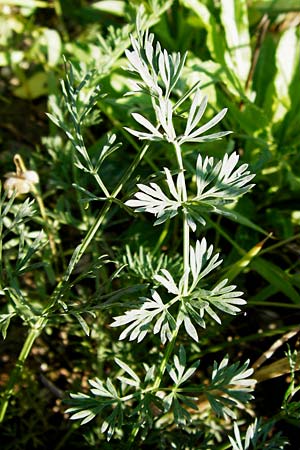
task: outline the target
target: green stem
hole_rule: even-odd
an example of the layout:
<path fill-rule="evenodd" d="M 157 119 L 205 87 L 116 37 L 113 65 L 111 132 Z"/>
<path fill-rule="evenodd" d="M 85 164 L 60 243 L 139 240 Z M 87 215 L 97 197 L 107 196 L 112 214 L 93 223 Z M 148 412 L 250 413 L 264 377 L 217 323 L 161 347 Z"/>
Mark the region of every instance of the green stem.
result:
<path fill-rule="evenodd" d="M 47 325 L 49 313 L 55 308 L 65 292 L 69 279 L 74 269 L 102 224 L 111 206 L 113 198 L 117 196 L 122 189 L 127 180 L 129 179 L 149 148 L 149 145 L 145 145 L 136 156 L 133 162 L 124 175 L 108 200 L 99 213 L 95 221 L 84 238 L 81 243 L 74 251 L 66 271 L 62 280 L 57 286 L 49 300 L 48 304 L 34 326 L 29 332 L 21 350 L 20 354 L 15 367 L 12 372 L 6 388 L 3 395 L 3 400 L 0 406 L 0 424 L 4 419 L 5 415 L 14 387 L 18 381 L 22 372 L 26 360 L 30 352 L 34 342 L 38 335 L 42 332 L 43 328 Z"/>
<path fill-rule="evenodd" d="M 155 380 L 153 387 L 155 389 L 159 388 L 161 381 L 165 371 L 166 367 L 174 348 L 180 326 L 180 321 L 177 319 L 176 327 L 172 333 L 172 337 L 168 344 L 163 358 L 160 365 L 158 374 Z M 184 214 L 183 219 L 183 250 L 184 262 L 183 273 L 189 270 L 189 228 L 186 217 Z M 184 169 L 180 146 L 175 142 L 174 145 L 177 161 L 179 167 L 179 171 L 183 174 L 182 180 L 181 193 L 181 198 L 183 202 L 187 202 L 187 193 L 184 175 Z M 186 276 L 185 283 L 183 289 L 183 295 L 187 294 L 188 290 L 188 279 Z M 180 312 L 180 308 L 178 316 L 179 318 Z"/>
<path fill-rule="evenodd" d="M 32 185 L 31 189 L 34 195 L 39 207 L 41 216 L 42 218 L 44 223 L 44 227 L 49 240 L 50 249 L 55 262 L 56 264 L 57 253 L 54 235 L 53 234 L 51 230 L 51 228 L 44 204 L 42 197 L 38 189 L 33 185 Z"/>
<path fill-rule="evenodd" d="M 180 325 L 177 324 L 172 334 L 172 337 L 167 346 L 166 349 L 165 353 L 160 365 L 159 370 L 154 383 L 153 386 L 153 390 L 157 390 L 159 387 L 166 368 L 168 362 L 173 352 L 173 351 L 177 337 L 180 326 Z"/>
<path fill-rule="evenodd" d="M 121 133 L 134 149 L 138 150 L 138 144 L 136 140 L 125 130 L 121 122 L 115 118 L 111 112 L 110 108 L 106 105 L 106 103 L 100 100 L 98 100 L 98 104 L 100 105 L 102 114 L 105 114 L 106 116 L 113 125 L 115 129 L 116 129 Z M 159 172 L 159 168 L 156 165 L 147 154 L 145 157 L 145 161 L 147 162 L 154 172 Z"/>
<path fill-rule="evenodd" d="M 78 205 L 80 212 L 81 218 L 84 224 L 88 227 L 89 225 L 89 219 L 85 210 L 83 206 L 83 204 L 81 200 L 81 194 L 80 196 L 79 190 L 76 189 L 75 193 L 77 200 Z M 79 186 L 80 182 L 78 178 L 78 169 L 75 164 L 75 155 L 76 149 L 73 144 L 71 154 L 72 174 L 75 184 Z"/>
<path fill-rule="evenodd" d="M 159 371 L 153 386 L 156 390 L 159 387 L 166 368 L 166 366 L 173 351 L 177 337 L 180 326 L 180 322 L 178 319 L 177 322 L 176 327 L 173 332 L 172 337 L 166 349 L 165 354 L 160 364 Z M 186 273 L 189 269 L 189 228 L 186 217 L 184 214 L 183 219 L 183 250 L 184 262 L 183 273 Z M 180 146 L 175 142 L 174 145 L 177 161 L 179 167 L 179 171 L 183 174 L 182 180 L 181 193 L 181 198 L 183 202 L 187 202 L 187 192 L 184 175 L 184 169 Z M 183 295 L 187 294 L 188 290 L 188 277 L 186 277 L 185 282 L 183 289 Z M 180 315 L 180 309 L 179 312 Z"/>
<path fill-rule="evenodd" d="M 47 320 L 46 318 L 40 317 L 33 328 L 31 328 L 28 334 L 18 358 L 17 362 L 13 371 L 12 372 L 4 393 L 2 402 L 0 406 L 0 424 L 4 419 L 5 415 L 9 402 L 11 395 L 12 397 L 14 387 L 19 380 L 21 374 L 26 360 L 30 352 L 34 342 L 37 337 L 41 332 Z"/>
<path fill-rule="evenodd" d="M 158 373 L 153 386 L 154 389 L 158 389 L 161 383 L 162 378 L 164 374 L 166 367 L 171 355 L 172 355 L 175 344 L 180 326 L 181 323 L 179 319 L 180 313 L 180 308 L 179 310 L 176 327 L 173 331 L 171 339 L 168 344 L 163 358 L 160 365 Z M 189 269 L 189 228 L 186 217 L 184 214 L 183 221 L 183 248 L 184 262 L 183 273 L 186 273 Z M 176 155 L 177 160 L 180 172 L 184 175 L 184 168 L 183 163 L 180 146 L 175 142 L 174 144 Z M 186 188 L 185 179 L 183 175 L 182 179 L 181 194 L 181 198 L 183 202 L 187 201 L 187 192 Z M 186 295 L 188 291 L 188 277 L 186 277 L 185 282 L 182 295 Z"/>
<path fill-rule="evenodd" d="M 157 376 L 156 377 L 152 389 L 154 391 L 158 390 L 160 386 L 163 377 L 169 360 L 173 352 L 180 327 L 181 323 L 180 318 L 180 307 L 177 318 L 176 327 L 173 331 L 172 336 L 167 346 L 162 360 L 159 367 Z M 189 227 L 187 221 L 186 215 L 184 213 L 183 220 L 183 249 L 184 265 L 183 270 L 185 274 L 189 269 Z M 180 146 L 174 141 L 174 146 L 176 154 L 177 164 L 178 162 L 179 171 L 182 175 L 181 198 L 183 202 L 187 202 L 187 192 L 184 175 L 184 169 Z M 139 430 L 139 424 L 137 423 L 133 428 L 129 439 L 128 448 L 132 448 L 134 442 Z M 188 291 L 188 277 L 186 277 L 183 289 L 183 295 L 186 295 Z"/>
<path fill-rule="evenodd" d="M 167 220 L 165 223 L 164 228 L 161 233 L 158 239 L 154 249 L 153 251 L 153 255 L 154 255 L 158 252 L 160 252 L 161 247 L 166 238 L 168 234 L 170 222 L 170 220 Z"/>
<path fill-rule="evenodd" d="M 77 145 L 81 148 L 83 154 L 86 154 L 86 161 L 88 164 L 90 170 L 94 170 L 93 166 L 90 160 L 84 141 L 81 129 L 81 127 L 79 119 L 78 118 L 78 122 L 74 121 L 74 126 L 76 134 L 76 137 L 78 141 Z M 93 173 L 94 177 L 100 188 L 103 192 L 106 197 L 107 198 L 111 197 L 99 174 L 97 173 Z M 79 151 L 78 150 L 75 145 L 75 151 Z"/>
<path fill-rule="evenodd" d="M 172 333 L 172 337 L 168 344 L 163 358 L 161 362 L 157 376 L 154 383 L 153 388 L 155 389 L 159 388 L 161 381 L 165 371 L 166 367 L 174 348 L 180 326 L 180 321 L 177 319 L 176 327 Z M 183 272 L 186 273 L 189 269 L 189 229 L 186 217 L 184 214 L 183 221 L 183 247 L 184 263 Z M 174 144 L 176 155 L 177 160 L 180 172 L 184 175 L 184 168 L 183 163 L 180 146 L 175 142 Z M 183 175 L 182 181 L 181 194 L 182 201 L 187 201 L 187 192 L 186 188 L 185 179 Z M 188 290 L 188 279 L 186 276 L 185 283 L 183 289 L 183 295 L 187 294 Z M 180 309 L 179 311 L 178 318 L 180 314 Z"/>
<path fill-rule="evenodd" d="M 189 237 L 189 228 L 187 220 L 185 213 L 184 212 L 183 221 L 183 250 L 184 274 L 189 270 L 189 252 L 190 248 Z M 180 145 L 175 141 L 174 146 L 177 160 L 180 172 L 184 176 L 182 176 L 181 199 L 183 202 L 187 202 L 187 192 L 185 180 L 184 175 L 184 169 Z M 186 277 L 184 286 L 183 291 L 183 295 L 186 295 L 188 291 L 188 277 Z"/>
<path fill-rule="evenodd" d="M 84 253 L 102 224 L 110 208 L 114 198 L 119 194 L 127 180 L 129 179 L 149 148 L 149 145 L 145 145 L 141 150 L 116 187 L 99 213 L 94 223 L 91 227 L 81 243 L 74 251 L 64 276 L 51 297 L 45 312 L 53 309 L 63 295 L 64 292 L 71 274 Z"/>
<path fill-rule="evenodd" d="M 265 249 L 261 250 L 260 255 L 270 252 L 287 244 L 299 238 L 300 237 L 300 233 L 298 233 L 288 238 L 276 243 L 271 246 L 270 246 Z"/>

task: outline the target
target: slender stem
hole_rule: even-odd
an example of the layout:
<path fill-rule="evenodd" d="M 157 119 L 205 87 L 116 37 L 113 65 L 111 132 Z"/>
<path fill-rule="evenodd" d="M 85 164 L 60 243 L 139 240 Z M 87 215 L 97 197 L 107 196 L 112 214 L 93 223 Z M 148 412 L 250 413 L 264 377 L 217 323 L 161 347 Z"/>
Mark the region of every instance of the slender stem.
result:
<path fill-rule="evenodd" d="M 140 162 L 146 153 L 150 145 L 145 145 L 136 156 L 132 164 L 127 170 L 113 192 L 111 197 L 103 207 L 99 213 L 93 224 L 79 246 L 75 249 L 72 256 L 63 278 L 57 286 L 49 300 L 48 304 L 32 329 L 28 333 L 26 340 L 23 345 L 15 367 L 11 374 L 6 388 L 3 395 L 3 400 L 0 406 L 0 424 L 4 419 L 5 415 L 14 387 L 18 381 L 22 372 L 26 360 L 30 352 L 34 342 L 37 337 L 42 331 L 48 322 L 49 313 L 55 308 L 65 292 L 69 279 L 75 267 L 89 245 L 102 224 L 111 206 L 113 198 L 117 196 Z"/>
<path fill-rule="evenodd" d="M 298 233 L 288 238 L 274 244 L 264 249 L 260 252 L 261 255 L 267 253 L 268 253 L 282 246 L 284 246 L 290 242 L 291 242 L 299 238 L 300 237 L 300 233 Z"/>
<path fill-rule="evenodd" d="M 189 269 L 189 251 L 190 247 L 189 238 L 189 228 L 187 220 L 185 213 L 184 212 L 183 221 L 183 251 L 184 273 L 186 273 Z M 174 144 L 176 155 L 177 160 L 180 172 L 182 176 L 181 197 L 183 202 L 187 202 L 187 192 L 185 180 L 184 175 L 184 169 L 180 146 L 176 141 Z M 187 294 L 188 290 L 188 277 L 186 277 L 184 286 L 183 295 Z"/>
<path fill-rule="evenodd" d="M 180 314 L 180 308 L 179 311 L 176 326 L 173 332 L 171 339 L 168 344 L 163 358 L 161 362 L 157 376 L 154 383 L 153 388 L 156 389 L 159 387 L 167 365 L 174 348 L 180 326 L 180 322 L 179 318 Z M 184 214 L 183 221 L 183 247 L 184 263 L 183 272 L 186 273 L 189 269 L 189 228 L 186 217 Z M 187 193 L 184 175 L 184 169 L 180 146 L 175 142 L 174 144 L 176 155 L 177 160 L 180 172 L 183 176 L 182 175 L 181 196 L 183 202 L 187 201 Z M 183 295 L 186 295 L 188 291 L 188 277 L 185 277 L 185 283 L 183 289 Z"/>
<path fill-rule="evenodd" d="M 10 376 L 10 378 L 3 394 L 3 400 L 0 406 L 0 424 L 4 419 L 5 415 L 9 402 L 11 395 L 12 397 L 14 387 L 18 381 L 22 372 L 25 362 L 30 352 L 34 342 L 37 337 L 41 332 L 46 322 L 46 318 L 40 317 L 33 328 L 31 328 L 28 334 L 18 358 L 16 365 Z"/>
<path fill-rule="evenodd" d="M 164 228 L 158 239 L 154 249 L 153 251 L 153 255 L 160 251 L 162 245 L 166 238 L 168 234 L 170 222 L 170 220 L 169 220 L 165 222 Z"/>
<path fill-rule="evenodd" d="M 48 217 L 46 211 L 42 197 L 38 189 L 33 185 L 32 185 L 31 189 L 34 195 L 39 207 L 41 216 L 43 220 L 46 233 L 48 237 L 49 241 L 50 249 L 55 261 L 56 261 L 57 253 L 55 241 L 54 236 L 51 230 Z"/>
<path fill-rule="evenodd" d="M 75 192 L 77 200 L 78 205 L 83 223 L 88 227 L 89 226 L 88 219 L 86 211 L 83 206 L 81 199 L 81 194 L 80 196 L 79 190 L 76 189 L 76 192 Z M 76 149 L 73 143 L 71 154 L 72 174 L 74 182 L 79 186 L 80 182 L 78 178 L 78 168 L 76 167 L 75 160 L 75 155 Z"/>
<path fill-rule="evenodd" d="M 96 218 L 94 223 L 91 227 L 81 243 L 74 251 L 62 281 L 58 285 L 50 299 L 50 301 L 45 312 L 47 312 L 55 306 L 62 296 L 64 292 L 71 274 L 87 248 L 90 244 L 95 235 L 102 224 L 111 206 L 113 200 L 119 193 L 128 179 L 129 179 L 150 146 L 146 144 L 141 150 L 116 187 L 113 192 L 110 198 L 109 197 Z"/>
<path fill-rule="evenodd" d="M 102 114 L 105 114 L 106 116 L 116 129 L 121 133 L 134 149 L 138 150 L 138 145 L 137 141 L 133 138 L 131 134 L 126 131 L 120 121 L 116 119 L 110 111 L 110 110 L 105 103 L 101 99 L 97 101 L 100 106 Z M 153 170 L 153 171 L 158 173 L 159 169 L 156 165 L 147 154 L 144 159 L 149 165 Z"/>
<path fill-rule="evenodd" d="M 173 351 L 177 337 L 180 326 L 177 322 L 177 324 L 172 334 L 172 337 L 167 346 L 165 351 L 164 356 L 161 362 L 157 376 L 153 385 L 153 390 L 157 390 L 159 387 L 166 368 L 168 362 Z"/>
<path fill-rule="evenodd" d="M 169 360 L 173 352 L 180 327 L 181 323 L 180 316 L 180 307 L 179 309 L 176 324 L 176 328 L 173 330 L 171 338 L 167 346 L 162 360 L 159 367 L 158 372 L 153 385 L 152 390 L 155 391 L 159 388 L 167 366 Z M 184 265 L 183 270 L 185 274 L 189 269 L 189 227 L 187 221 L 186 215 L 184 213 L 183 220 L 183 245 Z M 185 180 L 184 175 L 184 169 L 180 146 L 174 141 L 174 146 L 176 154 L 176 157 L 179 169 L 179 174 L 182 174 L 181 194 L 181 198 L 183 202 L 187 201 L 187 192 Z M 137 423 L 133 428 L 129 440 L 129 449 L 133 446 L 134 442 L 139 430 L 139 424 Z M 187 294 L 188 290 L 188 277 L 186 277 L 183 289 L 183 296 Z"/>
<path fill-rule="evenodd" d="M 251 64 L 251 65 L 247 78 L 245 86 L 245 91 L 247 92 L 251 83 L 259 57 L 260 52 L 266 33 L 270 24 L 270 20 L 267 14 L 264 14 L 258 26 L 258 34 L 252 59 Z"/>
<path fill-rule="evenodd" d="M 265 301 L 252 301 L 250 298 L 249 303 L 250 306 L 255 305 L 267 307 L 275 307 L 289 309 L 300 309 L 300 305 L 298 304 L 288 304 L 284 302 L 272 302 L 267 300 Z"/>
<path fill-rule="evenodd" d="M 179 321 L 180 309 L 177 320 L 176 327 L 173 332 L 171 339 L 168 344 L 163 358 L 161 362 L 157 376 L 154 383 L 153 388 L 156 389 L 159 387 L 166 368 L 166 366 L 173 351 L 177 337 L 180 326 L 180 319 Z M 186 217 L 184 214 L 183 221 L 183 243 L 184 265 L 183 270 L 185 274 L 189 269 L 189 228 Z M 176 156 L 180 172 L 184 175 L 184 168 L 183 163 L 180 146 L 175 142 L 174 145 L 176 153 Z M 186 188 L 185 179 L 183 175 L 182 180 L 181 191 L 181 195 L 182 201 L 187 201 L 187 192 Z M 183 289 L 183 295 L 187 294 L 188 290 L 188 277 L 185 277 L 185 283 Z"/>
<path fill-rule="evenodd" d="M 87 162 L 90 169 L 93 170 L 93 167 L 88 154 L 84 141 L 82 133 L 81 128 L 80 122 L 74 122 L 74 126 L 76 133 L 76 137 L 78 141 L 78 145 L 86 156 L 86 162 Z M 109 199 L 110 195 L 99 174 L 97 173 L 93 173 L 94 177 L 100 188 L 103 192 L 106 197 Z M 79 150 L 75 146 L 75 151 Z"/>
<path fill-rule="evenodd" d="M 103 192 L 108 199 L 110 196 L 110 195 L 106 187 L 103 182 L 98 173 L 94 173 L 94 177 L 100 188 Z"/>

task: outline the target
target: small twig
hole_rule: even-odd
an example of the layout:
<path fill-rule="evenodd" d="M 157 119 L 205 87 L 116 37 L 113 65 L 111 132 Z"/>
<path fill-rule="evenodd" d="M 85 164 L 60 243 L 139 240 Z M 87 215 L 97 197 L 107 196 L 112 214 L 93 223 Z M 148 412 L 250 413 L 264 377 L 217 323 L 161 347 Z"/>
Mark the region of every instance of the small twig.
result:
<path fill-rule="evenodd" d="M 270 364 L 255 371 L 253 376 L 258 383 L 271 379 L 279 377 L 291 373 L 291 368 L 288 360 L 286 357 L 278 360 Z M 300 354 L 298 354 L 296 360 L 296 366 L 295 370 L 300 370 Z"/>
<path fill-rule="evenodd" d="M 279 339 L 274 342 L 269 349 L 262 354 L 254 363 L 251 367 L 256 370 L 257 369 L 267 360 L 274 354 L 274 352 L 286 342 L 296 335 L 300 331 L 300 327 L 298 327 L 293 330 L 285 334 Z"/>
<path fill-rule="evenodd" d="M 52 382 L 41 373 L 40 374 L 39 376 L 42 383 L 56 398 L 58 398 L 62 399 L 64 396 L 64 392 L 60 389 Z"/>
<path fill-rule="evenodd" d="M 263 42 L 268 28 L 270 23 L 270 20 L 267 14 L 264 14 L 259 24 L 257 29 L 258 33 L 258 35 L 254 51 L 250 68 L 246 82 L 245 87 L 246 91 L 247 91 L 252 80 L 255 69 L 258 61 L 259 55 L 261 48 Z"/>

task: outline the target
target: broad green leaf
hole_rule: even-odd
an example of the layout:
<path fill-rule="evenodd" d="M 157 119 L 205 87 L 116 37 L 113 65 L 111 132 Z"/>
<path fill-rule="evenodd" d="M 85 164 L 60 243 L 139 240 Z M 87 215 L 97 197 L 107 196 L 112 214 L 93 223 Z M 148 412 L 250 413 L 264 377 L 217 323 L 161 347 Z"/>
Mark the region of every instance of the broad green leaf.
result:
<path fill-rule="evenodd" d="M 62 44 L 61 39 L 59 33 L 55 30 L 47 28 L 43 30 L 43 33 L 47 43 L 47 49 L 48 63 L 50 67 L 54 67 L 59 61 L 61 56 Z"/>
<path fill-rule="evenodd" d="M 25 99 L 34 99 L 42 96 L 48 94 L 48 77 L 46 73 L 42 72 L 38 72 L 26 79 L 21 86 L 16 88 L 13 92 L 15 96 Z"/>
<path fill-rule="evenodd" d="M 299 63 L 300 57 L 300 53 L 299 49 L 300 45 L 300 40 L 298 36 L 296 27 L 294 27 L 286 30 L 281 37 L 276 52 L 276 62 L 277 72 L 274 81 L 276 96 L 274 100 L 273 109 L 274 116 L 273 118 L 274 122 L 281 121 L 289 110 L 291 106 L 292 102 L 290 87 L 296 73 Z"/>
<path fill-rule="evenodd" d="M 224 279 L 228 279 L 228 282 L 231 282 L 240 272 L 244 270 L 244 268 L 248 266 L 254 258 L 258 255 L 262 248 L 264 244 L 268 238 L 266 238 L 260 242 L 250 249 L 242 258 L 232 265 L 229 269 L 224 275 Z"/>
<path fill-rule="evenodd" d="M 121 17 L 125 15 L 126 3 L 125 1 L 119 0 L 102 0 L 91 4 L 90 7 L 99 11 L 115 15 Z"/>
<path fill-rule="evenodd" d="M 207 30 L 207 46 L 215 62 L 219 63 L 226 76 L 226 83 L 229 89 L 235 94 L 241 95 L 241 84 L 238 78 L 235 74 L 235 67 L 230 54 L 227 48 L 226 41 L 224 37 L 224 33 L 214 16 L 204 4 L 199 0 L 181 0 L 182 4 L 193 12 L 199 19 L 202 25 Z"/>
<path fill-rule="evenodd" d="M 253 81 L 252 86 L 253 90 L 256 94 L 255 98 L 255 102 L 256 106 L 263 108 L 265 114 L 270 116 L 270 112 L 271 106 L 273 102 L 273 94 L 274 88 L 272 83 L 276 72 L 275 62 L 276 42 L 274 36 L 267 34 L 261 46 L 258 60 L 253 77 Z M 268 64 L 265 62 L 268 61 Z"/>
<path fill-rule="evenodd" d="M 222 81 L 226 82 L 226 73 L 221 65 L 211 60 L 203 61 L 199 58 L 189 54 L 185 70 L 185 76 L 187 84 L 192 89 L 194 88 L 193 92 L 200 88 L 203 95 L 207 95 L 210 104 L 217 104 L 217 99 L 215 85 L 217 82 Z M 177 103 L 181 104 L 182 97 Z"/>
<path fill-rule="evenodd" d="M 250 8 L 260 10 L 264 12 L 276 14 L 281 13 L 285 13 L 293 11 L 300 11 L 300 5 L 299 0 L 252 0 L 250 3 Z"/>
<path fill-rule="evenodd" d="M 248 76 L 251 65 L 251 52 L 247 8 L 246 0 L 220 0 L 221 8 L 221 20 L 225 31 L 225 35 L 228 49 L 231 57 L 231 61 L 234 67 L 235 72 L 242 84 L 245 84 Z"/>
<path fill-rule="evenodd" d="M 228 209 L 230 208 L 222 208 L 218 206 L 218 210 L 223 211 L 223 214 L 231 220 L 232 220 L 247 227 L 266 235 L 268 234 L 266 231 L 242 214 L 233 209 L 233 210 Z"/>
<path fill-rule="evenodd" d="M 43 0 L 0 0 L 0 5 L 4 5 L 15 6 L 30 8 L 53 8 L 53 4 L 51 2 Z"/>
<path fill-rule="evenodd" d="M 271 285 L 269 285 L 264 288 L 261 289 L 256 295 L 252 296 L 251 297 L 251 301 L 250 299 L 251 304 L 254 304 L 260 302 L 266 302 L 269 298 L 274 296 L 279 290 L 275 287 Z"/>
<path fill-rule="evenodd" d="M 193 11 L 199 18 L 205 28 L 209 28 L 210 24 L 211 15 L 210 12 L 206 6 L 201 1 L 197 0 L 181 0 L 181 3 L 187 8 Z"/>
<path fill-rule="evenodd" d="M 207 32 L 207 44 L 210 51 L 213 57 L 217 62 L 221 63 L 225 63 L 224 54 L 225 56 L 226 48 L 225 41 L 214 17 L 206 6 L 199 0 L 181 0 L 181 2 L 186 8 L 190 9 L 193 13 L 197 15 Z"/>
<path fill-rule="evenodd" d="M 236 122 L 242 130 L 252 136 L 257 136 L 260 131 L 264 130 L 268 130 L 270 126 L 270 122 L 268 117 L 265 113 L 265 111 L 254 104 L 249 102 L 245 104 L 243 109 L 241 110 L 237 107 L 235 103 L 227 101 L 229 112 L 231 119 L 236 121 Z"/>
<path fill-rule="evenodd" d="M 278 266 L 260 257 L 255 259 L 251 263 L 252 268 L 256 270 L 259 274 L 273 286 L 288 297 L 293 303 L 300 304 L 300 296 L 299 292 L 295 289 L 289 276 Z"/>

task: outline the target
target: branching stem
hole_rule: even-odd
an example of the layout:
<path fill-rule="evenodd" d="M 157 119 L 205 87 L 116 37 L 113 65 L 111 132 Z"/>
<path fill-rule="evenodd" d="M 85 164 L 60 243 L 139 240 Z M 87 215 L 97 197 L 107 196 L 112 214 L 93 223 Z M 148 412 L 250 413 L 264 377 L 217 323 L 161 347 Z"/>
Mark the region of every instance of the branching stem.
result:
<path fill-rule="evenodd" d="M 157 375 L 152 388 L 154 392 L 159 388 L 167 366 L 169 360 L 173 352 L 180 327 L 181 323 L 178 319 L 176 325 L 176 327 L 173 331 L 172 336 L 165 350 L 164 355 L 159 367 Z M 185 274 L 189 269 L 189 228 L 186 217 L 184 214 L 183 219 L 183 245 L 184 265 L 183 270 Z M 174 146 L 179 170 L 179 173 L 182 173 L 181 197 L 184 202 L 187 201 L 187 192 L 185 180 L 184 175 L 184 169 L 183 162 L 180 145 L 174 142 Z M 139 424 L 137 424 L 133 427 L 129 441 L 129 448 L 131 448 L 138 433 L 139 428 Z M 188 277 L 185 277 L 185 283 L 183 289 L 183 295 L 187 294 L 188 290 Z M 178 318 L 180 314 L 180 310 L 179 309 Z"/>
<path fill-rule="evenodd" d="M 167 347 L 163 358 L 161 362 L 157 376 L 154 383 L 153 388 L 156 389 L 159 387 L 166 368 L 166 366 L 173 351 L 177 337 L 180 326 L 180 323 L 177 319 L 176 327 L 172 333 L 172 337 Z M 183 221 L 183 245 L 184 261 L 184 265 L 183 269 L 185 274 L 189 269 L 189 227 L 186 218 L 184 214 Z M 184 169 L 180 146 L 176 143 L 174 143 L 175 150 L 176 152 L 176 156 L 180 172 L 184 173 Z M 181 196 L 183 201 L 187 201 L 187 193 L 185 181 L 184 176 L 183 176 Z M 184 296 L 188 291 L 188 277 L 186 277 L 184 286 L 183 291 Z"/>
<path fill-rule="evenodd" d="M 47 324 L 49 315 L 57 306 L 59 301 L 63 296 L 68 284 L 69 279 L 74 269 L 90 244 L 92 240 L 103 223 L 106 216 L 110 209 L 112 203 L 112 199 L 117 196 L 140 162 L 144 157 L 150 145 L 144 145 L 141 149 L 113 192 L 111 196 L 104 205 L 91 227 L 79 245 L 74 251 L 63 278 L 56 287 L 49 300 L 48 304 L 45 308 L 42 314 L 37 320 L 35 326 L 31 328 L 24 343 L 13 371 L 12 372 L 5 390 L 3 394 L 3 398 L 0 407 L 0 423 L 4 420 L 6 411 L 15 386 L 19 380 L 24 366 L 35 340 Z"/>

